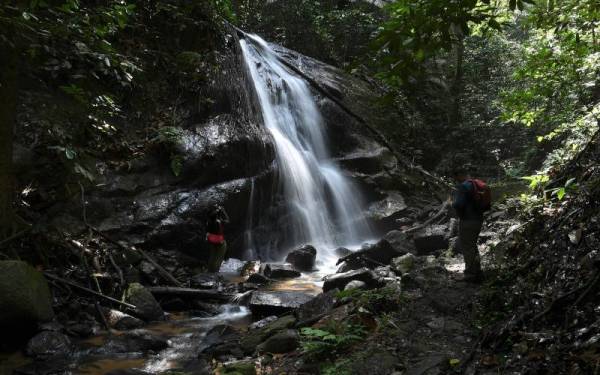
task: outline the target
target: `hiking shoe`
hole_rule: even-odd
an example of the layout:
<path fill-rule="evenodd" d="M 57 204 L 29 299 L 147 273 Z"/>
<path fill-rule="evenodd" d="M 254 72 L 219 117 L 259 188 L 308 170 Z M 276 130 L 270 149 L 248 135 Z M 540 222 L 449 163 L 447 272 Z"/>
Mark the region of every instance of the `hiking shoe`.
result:
<path fill-rule="evenodd" d="M 473 283 L 482 283 L 484 280 L 484 276 L 482 272 L 477 272 L 479 273 L 465 273 L 463 279 L 463 281 Z"/>

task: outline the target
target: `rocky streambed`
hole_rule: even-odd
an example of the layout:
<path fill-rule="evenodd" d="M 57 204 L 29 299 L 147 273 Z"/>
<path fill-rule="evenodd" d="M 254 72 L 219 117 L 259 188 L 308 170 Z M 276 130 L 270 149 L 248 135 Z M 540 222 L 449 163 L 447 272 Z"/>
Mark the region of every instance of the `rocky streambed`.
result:
<path fill-rule="evenodd" d="M 337 271 L 330 265 L 317 270 L 315 264 L 316 250 L 308 245 L 291 252 L 286 259 L 290 263 L 264 263 L 231 259 L 224 264 L 220 275 L 196 274 L 190 278 L 188 288 L 142 286 L 133 282 L 125 294 L 125 301 L 134 303 L 139 309 L 128 313 L 116 309 L 100 308 L 110 330 L 102 329 L 102 323 L 93 310 L 96 304 L 72 298 L 69 306 L 63 306 L 54 320 L 39 326 L 39 331 L 26 346 L 25 352 L 4 356 L 1 369 L 8 374 L 82 374 L 89 375 L 112 374 L 210 374 L 219 366 L 221 373 L 255 373 L 255 368 L 290 367 L 285 358 L 299 358 L 301 367 L 294 370 L 316 373 L 319 369 L 309 367 L 300 342 L 306 342 L 302 329 L 308 327 L 326 327 L 332 319 L 342 322 L 351 319 L 363 322 L 365 313 L 375 308 L 393 312 L 400 311 L 399 300 L 403 298 L 423 297 L 427 288 L 437 284 L 431 294 L 439 293 L 439 287 L 448 288 L 442 280 L 460 268 L 460 260 L 446 256 L 443 252 L 451 242 L 448 225 L 428 226 L 412 234 L 395 231 L 389 232 L 382 240 L 358 249 L 337 249 Z M 365 307 L 359 306 L 354 291 L 385 291 L 388 298 Z M 446 311 L 442 317 L 431 316 L 432 327 L 449 316 Z M 189 290 L 203 292 L 194 296 Z M 273 354 L 285 354 L 274 360 Z"/>

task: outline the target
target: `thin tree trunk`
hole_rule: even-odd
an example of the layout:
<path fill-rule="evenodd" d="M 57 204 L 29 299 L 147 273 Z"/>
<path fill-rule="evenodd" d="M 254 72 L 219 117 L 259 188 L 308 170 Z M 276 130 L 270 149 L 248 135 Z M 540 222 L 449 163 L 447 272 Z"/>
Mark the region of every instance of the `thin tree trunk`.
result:
<path fill-rule="evenodd" d="M 13 131 L 16 118 L 17 74 L 18 53 L 16 48 L 14 48 L 4 41 L 0 45 L 0 239 L 11 235 L 14 229 L 13 206 L 12 208 L 13 201 L 14 179 L 12 162 L 13 146 Z"/>
<path fill-rule="evenodd" d="M 461 118 L 460 97 L 462 93 L 463 79 L 464 42 L 464 35 L 460 27 L 456 25 L 453 29 L 456 40 L 454 47 L 455 61 L 453 82 L 451 88 L 451 105 L 449 113 L 449 125 L 451 128 L 455 128 L 461 123 Z"/>

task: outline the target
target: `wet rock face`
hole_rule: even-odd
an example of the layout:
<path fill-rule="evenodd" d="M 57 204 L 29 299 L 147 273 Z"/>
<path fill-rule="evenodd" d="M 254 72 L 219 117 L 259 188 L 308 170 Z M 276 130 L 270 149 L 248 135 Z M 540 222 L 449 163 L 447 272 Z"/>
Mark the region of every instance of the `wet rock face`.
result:
<path fill-rule="evenodd" d="M 314 267 L 316 258 L 317 250 L 313 246 L 309 245 L 305 245 L 297 249 L 291 251 L 287 256 L 285 260 L 286 262 L 291 264 L 295 269 L 302 271 L 311 271 Z"/>
<path fill-rule="evenodd" d="M 259 316 L 279 315 L 293 310 L 299 307 L 313 298 L 311 295 L 302 292 L 282 291 L 257 291 L 252 294 L 249 306 L 254 315 Z"/>
<path fill-rule="evenodd" d="M 26 263 L 21 261 L 0 261 L 0 327 L 5 337 L 13 337 L 13 341 L 20 338 L 27 340 L 34 331 L 37 323 L 50 321 L 54 315 L 52 308 L 51 294 L 46 281 L 42 274 Z"/>

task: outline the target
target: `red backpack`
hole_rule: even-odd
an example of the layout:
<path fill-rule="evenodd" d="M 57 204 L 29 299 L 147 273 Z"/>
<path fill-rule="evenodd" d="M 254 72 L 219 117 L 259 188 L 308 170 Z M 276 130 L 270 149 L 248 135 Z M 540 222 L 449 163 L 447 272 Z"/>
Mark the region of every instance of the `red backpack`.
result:
<path fill-rule="evenodd" d="M 491 190 L 489 186 L 482 180 L 478 179 L 471 179 L 467 181 L 469 181 L 473 184 L 474 188 L 473 194 L 473 198 L 479 208 L 483 212 L 488 211 L 491 207 Z"/>

